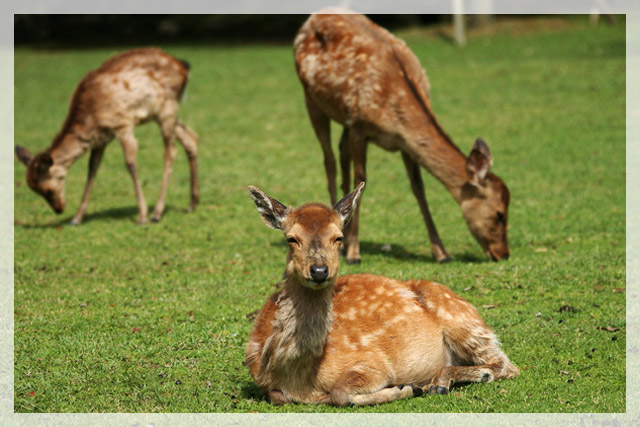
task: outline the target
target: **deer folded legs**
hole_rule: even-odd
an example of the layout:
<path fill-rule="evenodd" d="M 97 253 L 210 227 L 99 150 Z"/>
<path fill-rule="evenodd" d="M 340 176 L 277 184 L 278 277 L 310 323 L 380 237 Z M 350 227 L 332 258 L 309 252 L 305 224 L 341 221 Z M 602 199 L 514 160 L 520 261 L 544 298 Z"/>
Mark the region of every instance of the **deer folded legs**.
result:
<path fill-rule="evenodd" d="M 508 379 L 513 378 L 519 374 L 518 369 L 507 360 L 494 363 L 475 366 L 451 366 L 442 368 L 434 377 L 429 384 L 424 390 L 431 394 L 447 394 L 452 386 L 457 383 L 474 382 L 491 382 L 498 379 Z"/>
<path fill-rule="evenodd" d="M 329 396 L 330 403 L 337 406 L 345 406 L 350 405 L 361 406 L 379 404 L 401 399 L 417 396 L 422 394 L 422 389 L 416 385 L 408 384 L 393 386 L 389 386 L 390 380 L 384 372 L 364 366 L 355 367 L 344 373 L 334 385 L 330 391 Z"/>

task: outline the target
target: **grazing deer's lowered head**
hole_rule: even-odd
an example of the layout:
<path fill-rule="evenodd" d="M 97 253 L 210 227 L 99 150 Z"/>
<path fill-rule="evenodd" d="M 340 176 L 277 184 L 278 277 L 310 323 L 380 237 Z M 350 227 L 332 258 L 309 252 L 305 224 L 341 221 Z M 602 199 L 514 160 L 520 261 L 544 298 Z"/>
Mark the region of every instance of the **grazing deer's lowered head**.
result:
<path fill-rule="evenodd" d="M 463 215 L 472 234 L 481 246 L 486 254 L 491 260 L 496 261 L 509 258 L 509 248 L 507 235 L 508 210 L 510 195 L 508 188 L 498 176 L 490 172 L 493 161 L 489 148 L 482 139 L 478 137 L 466 162 L 467 182 L 461 186 L 459 194 L 459 202 Z"/>
<path fill-rule="evenodd" d="M 256 383 L 272 403 L 327 403 L 335 405 L 371 405 L 419 395 L 424 392 L 445 394 L 457 382 L 486 382 L 518 375 L 518 370 L 500 349 L 496 336 L 484 322 L 473 306 L 442 285 L 420 280 L 401 281 L 373 275 L 355 275 L 338 277 L 339 257 L 343 229 L 358 205 L 364 186 L 363 182 L 332 208 L 318 203 L 308 203 L 296 208 L 288 208 L 256 187 L 249 187 L 249 192 L 265 224 L 272 228 L 282 230 L 289 244 L 286 269 L 280 289 L 268 300 L 256 318 L 246 350 L 246 363 Z"/>
<path fill-rule="evenodd" d="M 20 146 L 16 146 L 15 151 L 19 160 L 27 166 L 26 180 L 29 187 L 34 191 L 44 197 L 55 212 L 59 214 L 63 212 L 66 206 L 65 197 L 65 184 L 64 180 L 67 172 L 65 168 L 54 165 L 53 159 L 49 152 L 45 151 L 34 156 L 26 149 Z"/>

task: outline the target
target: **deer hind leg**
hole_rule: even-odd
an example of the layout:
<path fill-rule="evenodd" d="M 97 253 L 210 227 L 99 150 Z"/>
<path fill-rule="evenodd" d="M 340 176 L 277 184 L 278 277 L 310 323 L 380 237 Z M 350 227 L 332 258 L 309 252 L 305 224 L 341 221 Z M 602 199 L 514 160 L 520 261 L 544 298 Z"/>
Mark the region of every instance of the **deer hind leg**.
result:
<path fill-rule="evenodd" d="M 305 93 L 305 98 L 307 110 L 316 135 L 321 145 L 324 158 L 324 163 L 328 184 L 328 188 L 332 206 L 337 203 L 336 176 L 336 161 L 331 146 L 330 123 L 330 119 L 317 105 L 310 97 L 309 95 Z"/>
<path fill-rule="evenodd" d="M 348 146 L 349 128 L 344 125 L 343 130 L 339 144 L 340 159 L 341 171 L 342 185 L 343 197 L 347 195 L 350 191 L 351 172 L 350 169 L 351 159 L 349 145 Z"/>
<path fill-rule="evenodd" d="M 164 156 L 164 169 L 159 198 L 155 206 L 151 220 L 155 223 L 159 221 L 165 208 L 165 203 L 167 190 L 177 150 L 175 145 L 176 133 L 176 126 L 177 120 L 176 116 L 173 114 L 159 119 L 160 126 L 162 131 L 165 149 Z"/>
<path fill-rule="evenodd" d="M 123 148 L 125 160 L 125 164 L 132 178 L 138 206 L 138 223 L 143 224 L 147 222 L 148 212 L 148 208 L 145 201 L 142 189 L 137 172 L 137 158 L 138 144 L 133 132 L 132 126 L 121 130 L 117 136 Z"/>
<path fill-rule="evenodd" d="M 72 226 L 81 224 L 86 213 L 88 205 L 89 198 L 98 168 L 99 168 L 104 153 L 105 145 L 103 147 L 92 149 L 90 155 L 88 171 L 88 178 L 85 187 L 81 203 L 75 216 L 71 221 Z"/>
<path fill-rule="evenodd" d="M 366 180 L 366 166 L 367 144 L 364 133 L 355 127 L 350 127 L 348 134 L 348 146 L 351 159 L 353 159 L 354 169 L 354 189 L 362 182 Z M 354 212 L 352 219 L 345 232 L 346 252 L 347 264 L 359 264 L 361 261 L 359 239 L 358 235 L 359 231 L 359 225 L 360 201 Z"/>
<path fill-rule="evenodd" d="M 427 228 L 433 254 L 438 262 L 442 263 L 450 261 L 450 257 L 443 245 L 436 228 L 430 213 L 425 195 L 424 187 L 419 164 L 410 158 L 410 156 L 403 152 L 402 157 L 410 180 L 413 193 L 417 200 Z"/>
<path fill-rule="evenodd" d="M 423 393 L 421 388 L 412 384 L 390 386 L 388 376 L 381 371 L 364 366 L 357 366 L 352 368 L 341 376 L 331 389 L 329 393 L 329 400 L 331 404 L 338 406 L 343 406 L 352 405 L 361 406 L 379 404 L 421 395 Z"/>
<path fill-rule="evenodd" d="M 490 382 L 497 379 L 508 379 L 519 375 L 519 369 L 512 364 L 506 355 L 500 348 L 496 335 L 484 322 L 473 306 L 450 291 L 445 291 L 446 302 L 438 311 L 444 318 L 444 342 L 451 359 L 452 366 L 443 367 L 432 379 L 428 387 L 428 392 L 444 394 L 448 392 L 452 385 L 462 382 Z"/>
<path fill-rule="evenodd" d="M 351 177 L 351 169 L 350 171 L 351 160 L 350 151 L 348 143 L 349 128 L 344 125 L 339 144 L 341 175 L 342 182 L 341 186 L 343 193 L 343 197 L 347 195 L 350 191 Z M 341 255 L 345 255 L 347 251 L 347 242 L 345 242 L 341 249 Z M 344 232 L 348 235 L 348 227 Z"/>
<path fill-rule="evenodd" d="M 190 205 L 187 211 L 190 212 L 194 211 L 199 201 L 198 165 L 198 135 L 178 119 L 175 130 L 177 139 L 179 140 L 185 149 L 189 161 L 191 178 L 190 186 L 191 190 L 191 200 Z"/>

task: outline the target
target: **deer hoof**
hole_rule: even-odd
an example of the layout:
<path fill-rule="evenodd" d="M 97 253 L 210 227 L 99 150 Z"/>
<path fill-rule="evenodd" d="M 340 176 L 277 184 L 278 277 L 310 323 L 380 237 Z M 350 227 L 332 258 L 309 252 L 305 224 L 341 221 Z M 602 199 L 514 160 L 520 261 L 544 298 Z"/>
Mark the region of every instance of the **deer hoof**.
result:
<path fill-rule="evenodd" d="M 71 220 L 69 224 L 72 226 L 77 226 L 81 224 L 81 221 L 77 220 L 75 218 Z"/>
<path fill-rule="evenodd" d="M 160 217 L 155 217 L 155 216 L 151 218 L 151 222 L 156 223 L 160 221 Z"/>
<path fill-rule="evenodd" d="M 439 394 L 443 395 L 448 393 L 449 389 L 443 386 L 439 386 L 431 385 L 429 388 L 429 394 Z"/>
<path fill-rule="evenodd" d="M 438 263 L 443 264 L 451 262 L 451 258 L 448 256 L 446 256 L 446 257 L 438 261 Z"/>
<path fill-rule="evenodd" d="M 361 259 L 359 258 L 348 258 L 347 260 L 347 264 L 350 265 L 359 264 L 361 263 Z"/>
<path fill-rule="evenodd" d="M 412 384 L 406 384 L 400 387 L 401 389 L 405 387 L 409 387 L 411 388 L 413 393 L 413 397 L 418 397 L 422 395 L 423 395 L 423 389 L 415 384 L 411 383 Z"/>

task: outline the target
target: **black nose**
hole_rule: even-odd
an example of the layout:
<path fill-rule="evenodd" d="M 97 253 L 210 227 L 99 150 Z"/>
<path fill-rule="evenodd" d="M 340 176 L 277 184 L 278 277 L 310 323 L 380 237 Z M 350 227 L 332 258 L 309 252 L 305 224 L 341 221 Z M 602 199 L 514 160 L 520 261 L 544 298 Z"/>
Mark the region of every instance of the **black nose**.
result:
<path fill-rule="evenodd" d="M 317 283 L 321 283 L 325 281 L 329 275 L 329 271 L 327 266 L 311 266 L 310 270 L 310 274 L 313 281 Z"/>

